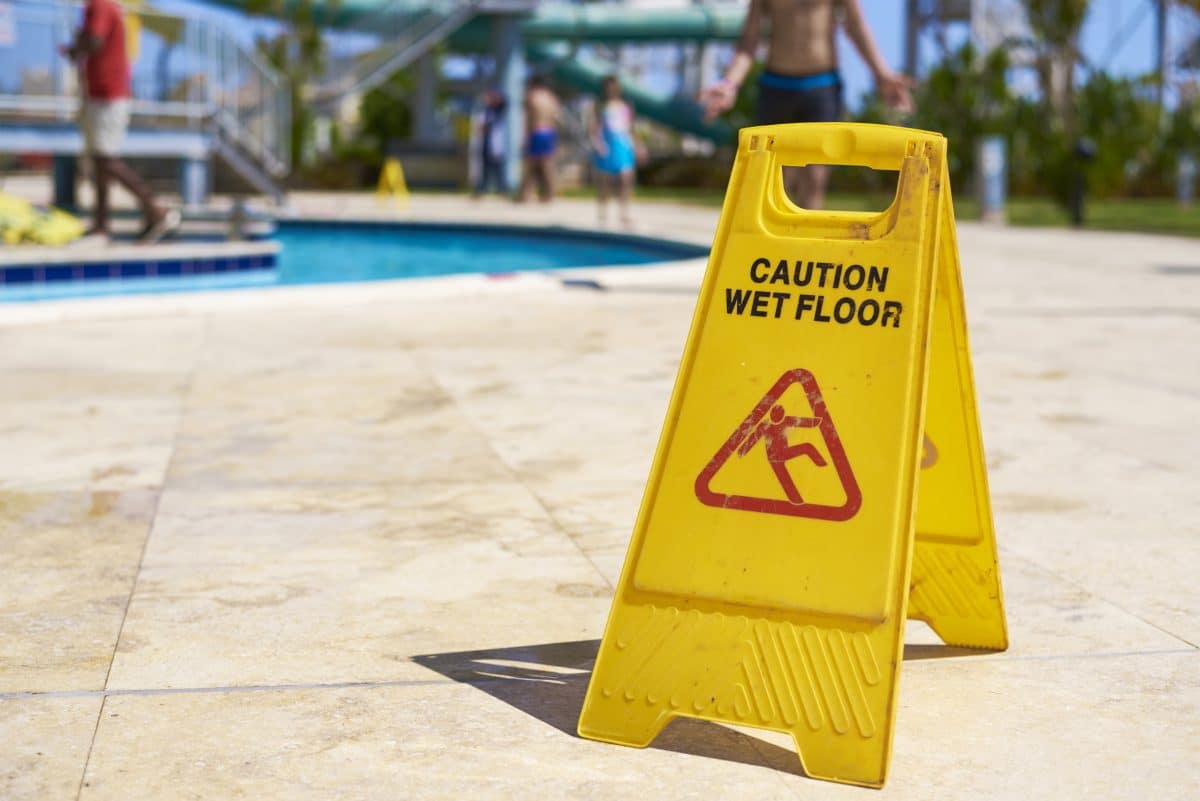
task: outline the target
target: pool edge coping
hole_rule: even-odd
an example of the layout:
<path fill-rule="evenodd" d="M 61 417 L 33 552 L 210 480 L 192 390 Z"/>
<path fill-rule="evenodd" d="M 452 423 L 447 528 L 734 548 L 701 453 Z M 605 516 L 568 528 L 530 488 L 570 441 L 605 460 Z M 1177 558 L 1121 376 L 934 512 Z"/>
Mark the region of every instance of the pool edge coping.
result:
<path fill-rule="evenodd" d="M 394 293 L 399 297 L 445 297 L 464 290 L 495 291 L 501 287 L 562 289 L 561 272 L 569 272 L 572 278 L 586 278 L 590 271 L 601 271 L 609 284 L 616 271 L 635 271 L 639 275 L 671 268 L 702 269 L 707 263 L 709 246 L 681 239 L 656 237 L 636 232 L 613 231 L 568 224 L 520 220 L 509 222 L 481 221 L 462 222 L 428 217 L 351 216 L 330 218 L 313 215 L 280 213 L 274 218 L 281 222 L 363 225 L 412 225 L 483 230 L 519 229 L 523 231 L 547 231 L 591 238 L 660 243 L 704 253 L 700 255 L 671 258 L 635 265 L 585 265 L 577 267 L 494 273 L 466 273 L 442 276 L 400 278 L 340 283 L 306 284 L 103 295 L 0 302 L 0 328 L 70 319 L 102 319 L 122 316 L 131 312 L 136 316 L 156 316 L 181 312 L 213 310 L 215 304 L 223 308 L 260 306 L 265 308 L 283 302 L 304 302 L 315 306 L 326 300 L 342 300 L 358 292 L 369 291 L 375 296 Z M 247 240 L 236 243 L 213 243 L 227 245 L 256 243 L 270 246 L 270 252 L 278 255 L 280 244 L 272 240 Z M 185 243 L 190 248 L 204 243 Z"/>

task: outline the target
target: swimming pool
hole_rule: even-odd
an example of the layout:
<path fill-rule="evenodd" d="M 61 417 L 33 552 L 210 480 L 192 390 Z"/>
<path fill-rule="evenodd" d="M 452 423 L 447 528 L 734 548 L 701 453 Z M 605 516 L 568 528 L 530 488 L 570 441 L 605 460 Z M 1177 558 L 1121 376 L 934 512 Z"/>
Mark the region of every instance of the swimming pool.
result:
<path fill-rule="evenodd" d="M 155 267 L 146 269 L 123 258 L 119 264 L 105 265 L 102 251 L 92 251 L 87 264 L 0 265 L 0 301 L 10 302 L 122 294 L 135 294 L 390 280 L 472 273 L 498 274 L 604 266 L 636 265 L 706 256 L 709 249 L 696 245 L 633 235 L 581 231 L 562 228 L 439 223 L 363 222 L 292 220 L 279 222 L 273 238 L 281 247 L 277 256 L 246 261 L 195 259 L 171 268 L 169 276 L 161 271 L 167 263 L 149 254 L 144 258 Z"/>

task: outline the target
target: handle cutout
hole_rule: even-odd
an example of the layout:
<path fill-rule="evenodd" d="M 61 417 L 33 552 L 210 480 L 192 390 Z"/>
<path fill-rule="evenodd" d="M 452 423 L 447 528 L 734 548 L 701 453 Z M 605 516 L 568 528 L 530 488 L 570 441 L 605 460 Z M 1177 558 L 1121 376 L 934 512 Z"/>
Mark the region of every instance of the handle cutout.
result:
<path fill-rule="evenodd" d="M 864 167 L 817 163 L 801 167 L 786 165 L 777 168 L 777 174 L 774 178 L 779 184 L 777 197 L 791 204 L 783 209 L 797 212 L 827 210 L 835 212 L 854 212 L 878 214 L 888 209 L 896 197 L 899 181 L 899 170 L 880 170 Z M 814 183 L 820 181 L 822 172 L 827 191 L 823 194 L 824 202 L 815 206 L 810 199 L 815 196 Z M 830 188 L 835 202 L 829 202 Z"/>

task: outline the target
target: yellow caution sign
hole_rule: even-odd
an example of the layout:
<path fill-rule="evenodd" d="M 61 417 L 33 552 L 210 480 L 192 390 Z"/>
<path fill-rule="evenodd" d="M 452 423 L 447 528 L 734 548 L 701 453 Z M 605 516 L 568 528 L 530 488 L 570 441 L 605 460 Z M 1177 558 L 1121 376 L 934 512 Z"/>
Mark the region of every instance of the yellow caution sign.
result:
<path fill-rule="evenodd" d="M 906 615 L 923 619 L 949 644 L 1004 649 L 1007 638 L 967 340 L 944 137 L 934 133 L 869 125 L 817 124 L 744 128 L 715 241 L 659 446 L 578 726 L 582 737 L 643 747 L 674 717 L 696 717 L 792 733 L 806 772 L 815 778 L 881 787 L 889 760 Z M 883 213 L 820 212 L 797 209 L 782 191 L 783 165 L 844 164 L 899 171 L 899 192 Z"/>
<path fill-rule="evenodd" d="M 402 165 L 399 159 L 394 157 L 388 157 L 385 161 L 380 174 L 377 185 L 377 200 L 382 201 L 389 196 L 393 198 L 398 206 L 403 207 L 408 206 L 409 194 Z"/>
<path fill-rule="evenodd" d="M 1007 631 L 1002 601 L 986 469 L 976 403 L 948 171 L 943 166 L 942 179 L 944 198 L 939 230 L 930 358 L 926 389 L 926 409 L 917 498 L 916 539 L 911 573 L 908 618 L 925 620 L 946 644 L 1000 650 L 1007 648 Z"/>

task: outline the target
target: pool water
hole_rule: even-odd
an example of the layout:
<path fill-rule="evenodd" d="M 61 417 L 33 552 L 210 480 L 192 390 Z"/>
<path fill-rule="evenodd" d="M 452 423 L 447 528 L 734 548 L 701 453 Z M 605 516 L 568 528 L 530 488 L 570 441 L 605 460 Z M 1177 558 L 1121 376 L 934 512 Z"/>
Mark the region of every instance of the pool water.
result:
<path fill-rule="evenodd" d="M 633 265 L 705 255 L 707 249 L 660 240 L 549 229 L 525 230 L 513 227 L 302 223 L 280 225 L 276 237 L 283 247 L 278 268 L 280 284 L 383 280 L 467 273 L 505 273 L 596 266 Z"/>
<path fill-rule="evenodd" d="M 193 275 L 58 281 L 0 285 L 0 301 L 21 301 L 76 297 L 408 279 L 470 273 L 492 274 L 602 266 L 634 265 L 707 256 L 707 247 L 637 236 L 574 231 L 566 229 L 443 224 L 289 221 L 279 223 L 274 239 L 282 246 L 275 268 Z"/>

